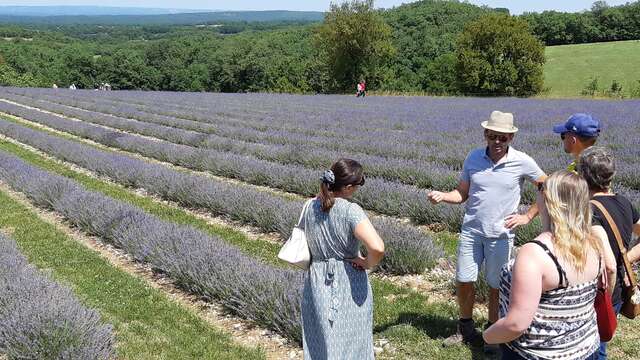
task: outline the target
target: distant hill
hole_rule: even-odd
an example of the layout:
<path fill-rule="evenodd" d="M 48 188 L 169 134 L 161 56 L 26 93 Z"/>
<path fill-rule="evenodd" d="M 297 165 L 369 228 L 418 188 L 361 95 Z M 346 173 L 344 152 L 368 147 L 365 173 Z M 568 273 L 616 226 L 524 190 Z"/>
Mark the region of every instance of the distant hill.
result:
<path fill-rule="evenodd" d="M 184 13 L 208 12 L 204 10 L 184 9 L 141 8 L 133 7 L 86 6 L 0 6 L 0 15 L 19 16 L 79 16 L 77 15 L 88 16 L 117 15 L 154 15 Z"/>
<path fill-rule="evenodd" d="M 622 92 L 626 95 L 630 95 L 631 91 L 640 86 L 640 62 L 629 59 L 640 59 L 640 40 L 572 45 L 550 46 L 546 47 L 546 55 L 547 61 L 544 68 L 545 86 L 551 89 L 546 95 L 552 97 L 580 97 L 582 91 L 590 80 L 597 77 L 600 91 L 609 90 L 614 79 L 622 86 Z"/>
<path fill-rule="evenodd" d="M 0 23 L 11 24 L 55 25 L 72 25 L 76 24 L 89 25 L 182 25 L 209 24 L 219 22 L 262 22 L 285 21 L 300 21 L 307 22 L 322 21 L 324 17 L 324 12 L 288 11 L 276 10 L 274 11 L 227 11 L 184 13 L 145 15 L 62 15 L 47 16 L 39 15 L 24 16 L 8 15 L 0 13 Z"/>

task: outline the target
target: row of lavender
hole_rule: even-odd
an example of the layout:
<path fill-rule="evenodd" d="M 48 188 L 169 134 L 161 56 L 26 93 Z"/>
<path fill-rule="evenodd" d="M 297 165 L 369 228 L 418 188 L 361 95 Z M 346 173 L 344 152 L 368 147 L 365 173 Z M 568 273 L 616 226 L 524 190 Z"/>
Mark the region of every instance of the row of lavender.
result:
<path fill-rule="evenodd" d="M 329 130 L 332 138 L 341 134 L 366 140 L 384 141 L 388 139 L 398 140 L 404 144 L 446 145 L 449 135 L 459 135 L 455 139 L 464 139 L 494 108 L 515 112 L 518 125 L 530 135 L 523 141 L 523 146 L 540 144 L 534 140 L 540 135 L 549 134 L 550 126 L 565 119 L 570 114 L 576 112 L 592 112 L 605 122 L 605 135 L 610 134 L 612 140 L 620 140 L 618 136 L 628 134 L 629 127 L 637 129 L 637 121 L 640 116 L 635 110 L 640 101 L 549 100 L 496 98 L 485 99 L 471 98 L 427 98 L 423 97 L 405 98 L 379 97 L 362 101 L 340 96 L 298 96 L 259 94 L 248 95 L 145 92 L 116 92 L 96 95 L 91 92 L 79 92 L 53 91 L 45 89 L 7 89 L 11 91 L 39 97 L 48 96 L 71 99 L 82 99 L 91 103 L 101 104 L 107 101 L 119 104 L 128 111 L 132 110 L 135 116 L 143 116 L 128 105 L 144 106 L 145 112 L 164 113 L 169 108 L 176 108 L 181 110 L 172 112 L 173 116 L 218 124 L 226 121 L 225 117 L 243 125 L 248 124 L 244 119 L 248 114 L 258 129 L 281 129 L 283 123 L 287 129 L 299 127 L 311 131 L 311 135 L 322 137 L 313 131 Z M 441 144 L 432 144 L 432 139 Z M 354 134 L 348 130 L 358 130 Z M 470 146 L 463 143 L 456 145 Z"/>
<path fill-rule="evenodd" d="M 418 223 L 446 222 L 450 228 L 457 231 L 461 217 L 457 215 L 461 209 L 441 208 L 433 208 L 425 201 L 424 194 L 409 188 L 404 188 L 395 184 L 373 183 L 373 187 L 365 187 L 367 191 L 361 192 L 362 196 L 358 199 L 364 207 L 375 210 L 382 213 L 399 216 L 408 216 Z M 247 158 L 236 157 L 232 164 L 228 161 L 229 157 L 209 157 L 209 161 L 202 169 L 208 169 L 224 176 L 236 177 L 251 182 L 303 193 L 304 191 L 286 188 L 287 183 L 296 184 L 296 179 L 303 183 L 309 184 L 306 188 L 311 194 L 315 189 L 315 180 L 316 176 L 311 173 L 304 173 L 304 169 L 274 166 L 274 164 L 256 163 Z M 198 168 L 200 161 L 195 161 L 191 156 L 187 156 L 179 163 L 184 166 Z M 158 142 L 146 142 L 153 146 L 162 148 L 156 152 L 180 147 L 170 146 L 159 146 Z M 120 118 L 119 126 L 126 127 L 137 122 Z M 171 156 L 165 153 L 175 153 L 175 151 L 166 151 L 161 160 Z M 115 117 L 98 114 L 105 117 L 107 121 L 112 121 Z M 141 152 L 140 148 L 130 150 Z M 144 155 L 155 157 L 154 153 Z M 113 134 L 114 138 L 123 135 Z M 167 128 L 163 131 L 170 133 Z M 296 174 L 303 175 L 296 178 Z M 632 193 L 636 199 L 637 194 Z M 144 126 L 140 123 L 136 126 Z M 185 149 L 181 148 L 177 152 Z M 286 181 L 291 179 L 295 181 Z"/>
<path fill-rule="evenodd" d="M 20 252 L 12 239 L 0 234 L 0 354 L 5 354 L 11 359 L 85 359 L 106 360 L 115 358 L 115 341 L 112 331 L 112 326 L 101 322 L 100 316 L 95 310 L 89 309 L 80 303 L 71 290 L 58 284 L 32 266 Z M 5 177 L 5 172 L 0 172 L 0 176 Z"/>
<path fill-rule="evenodd" d="M 236 167 L 230 166 L 229 161 L 220 161 L 230 157 L 209 153 L 209 161 L 200 169 L 212 171 L 224 176 L 236 177 L 249 182 L 261 184 L 309 195 L 315 192 L 315 176 L 306 169 L 294 166 L 285 166 L 257 161 L 250 158 L 234 158 L 249 163 L 248 167 Z M 383 190 L 372 196 L 362 196 L 359 200 L 363 206 L 381 213 L 397 216 L 409 216 L 417 223 L 427 223 L 435 221 L 430 215 L 439 211 L 430 211 L 422 194 L 416 197 L 401 195 L 416 193 L 414 189 L 391 183 L 389 184 L 382 183 L 377 185 Z M 134 132 L 141 132 L 158 137 L 164 137 L 173 141 L 192 144 L 212 142 L 216 137 L 207 136 L 208 141 L 201 141 L 203 134 L 161 127 L 116 117 L 57 105 L 57 111 L 69 110 L 74 115 L 92 121 L 119 127 Z M 635 171 L 636 164 L 629 166 L 624 166 L 624 161 L 618 174 L 623 183 L 632 183 L 638 181 Z M 225 150 L 241 151 L 249 145 L 245 142 L 234 146 L 236 141 L 228 139 L 221 139 L 219 146 Z M 194 167 L 199 162 L 187 161 L 182 166 Z M 525 200 L 532 199 L 532 193 L 528 187 L 525 196 Z M 40 101 L 36 104 L 32 99 L 33 105 L 45 103 L 56 108 L 54 103 Z M 295 158 L 296 152 L 288 149 L 285 153 Z M 560 168 L 566 165 L 565 159 L 560 163 L 556 164 L 556 168 Z M 546 144 L 547 148 L 558 140 L 552 139 Z M 278 176 L 282 174 L 293 174 L 298 174 L 298 176 Z M 372 173 L 371 169 L 367 164 L 367 172 Z M 559 156 L 561 152 L 557 151 L 554 156 Z M 624 150 L 620 157 L 624 160 Z M 223 164 L 219 168 L 213 164 Z M 256 145 L 261 151 L 265 148 Z M 451 186 L 455 180 L 449 180 Z M 542 137 L 540 146 L 545 140 Z M 410 166 L 405 169 L 416 169 Z M 92 93 L 81 93 L 85 95 Z"/>
<path fill-rule="evenodd" d="M 455 186 L 457 174 L 447 165 L 441 162 L 432 163 L 414 159 L 398 158 L 389 158 L 385 156 L 373 155 L 351 150 L 330 150 L 309 143 L 291 144 L 278 139 L 274 140 L 260 131 L 235 128 L 224 130 L 218 125 L 207 124 L 162 116 L 156 116 L 127 109 L 122 106 L 99 106 L 95 104 L 73 100 L 65 100 L 63 105 L 55 102 L 60 100 L 45 96 L 50 101 L 6 93 L 3 93 L 4 98 L 23 104 L 87 121 L 163 139 L 174 143 L 250 156 L 255 158 L 288 166 L 297 165 L 317 170 L 328 168 L 333 160 L 342 157 L 354 157 L 366 165 L 368 174 L 392 181 L 418 186 L 422 188 L 451 188 Z M 84 108 L 92 110 L 82 110 L 79 106 Z"/>
<path fill-rule="evenodd" d="M 196 121 L 192 121 L 176 116 L 157 115 L 152 108 L 120 102 L 116 103 L 108 103 L 99 98 L 80 100 L 45 94 L 41 94 L 36 97 L 68 105 L 110 114 L 209 134 L 214 133 L 226 138 L 232 138 L 259 144 L 282 145 L 294 146 L 299 154 L 294 159 L 275 157 L 286 162 L 298 161 L 304 164 L 323 166 L 338 154 L 348 153 L 366 163 L 374 163 L 386 160 L 402 160 L 406 162 L 398 164 L 408 167 L 418 168 L 426 162 L 431 163 L 431 167 L 437 166 L 440 171 L 452 170 L 448 166 L 459 168 L 464 157 L 459 146 L 448 143 L 442 134 L 433 131 L 424 135 L 413 143 L 405 131 L 368 131 L 372 124 L 367 127 L 360 127 L 368 133 L 365 137 L 357 133 L 341 136 L 334 133 L 327 135 L 318 134 L 316 130 L 303 128 L 279 127 L 271 122 L 264 123 L 230 120 L 218 117 L 208 118 L 201 118 Z M 319 152 L 323 155 L 315 158 L 311 156 Z M 419 184 L 425 180 L 418 179 Z"/>
<path fill-rule="evenodd" d="M 82 230 L 122 249 L 139 261 L 147 262 L 156 269 L 165 273 L 183 288 L 205 298 L 214 298 L 239 315 L 278 332 L 297 341 L 301 340 L 300 303 L 303 273 L 298 271 L 276 268 L 249 257 L 219 238 L 207 235 L 191 227 L 167 223 L 133 206 L 87 190 L 75 182 L 61 176 L 54 175 L 27 164 L 18 158 L 0 151 L 0 179 L 17 191 L 24 193 L 38 206 L 54 211 Z"/>
<path fill-rule="evenodd" d="M 175 170 L 166 166 L 107 151 L 99 150 L 91 146 L 54 136 L 0 119 L 0 133 L 51 155 L 107 177 L 120 184 L 137 188 L 143 188 L 150 193 L 191 208 L 204 209 L 215 215 L 225 216 L 233 220 L 252 225 L 266 232 L 278 232 L 282 238 L 287 238 L 297 219 L 303 201 L 292 201 L 271 193 L 259 190 L 249 186 L 220 181 L 207 176 Z M 387 255 L 380 268 L 384 271 L 394 273 L 418 273 L 434 265 L 439 258 L 443 256 L 443 252 L 428 235 L 411 226 L 402 224 L 390 219 L 375 217 L 372 221 L 387 243 Z M 125 144 L 140 138 L 114 137 L 113 131 L 97 128 L 92 128 L 94 138 L 107 139 L 115 144 Z M 460 221 L 459 209 L 453 208 L 458 214 L 451 214 L 451 221 Z M 77 122 L 70 125 L 81 127 L 86 124 Z"/>
<path fill-rule="evenodd" d="M 163 141 L 157 141 L 108 129 L 85 122 L 79 122 L 36 110 L 0 101 L 0 111 L 10 114 L 107 145 L 138 154 L 195 170 L 208 172 L 225 177 L 234 178 L 256 185 L 264 185 L 307 196 L 315 195 L 318 190 L 320 172 L 299 166 L 279 164 L 231 153 L 196 148 Z M 399 184 L 376 178 L 368 178 L 369 185 L 356 194 L 355 200 L 365 208 L 387 215 L 411 218 L 416 224 L 435 223 L 444 223 L 452 229 L 457 229 L 459 222 L 457 211 L 446 205 L 436 208 L 427 201 L 426 191 L 412 186 Z M 118 119 L 107 116 L 103 119 L 95 116 L 86 118 L 90 121 L 147 134 L 155 134 L 159 137 L 170 137 L 177 132 L 170 129 L 163 129 L 156 125 L 141 123 L 134 120 Z M 38 105 L 33 102 L 28 105 Z"/>
<path fill-rule="evenodd" d="M 618 179 L 618 183 L 624 184 L 628 187 L 637 189 L 637 184 L 640 180 L 636 175 L 637 169 L 636 154 L 639 148 L 637 137 L 625 137 L 623 141 L 629 145 L 627 146 L 617 143 L 621 141 L 619 138 L 614 140 L 616 131 L 619 133 L 628 130 L 630 133 L 634 131 L 633 128 L 638 128 L 638 125 L 632 123 L 626 124 L 621 121 L 622 125 L 618 128 L 609 129 L 605 134 L 603 141 L 616 150 L 616 154 L 619 160 Z M 539 146 L 547 148 L 557 146 L 557 139 L 546 139 L 543 134 L 538 140 Z M 371 208 L 379 212 L 392 215 L 407 216 L 406 213 L 395 211 L 394 206 L 389 206 L 389 209 Z M 560 163 L 556 163 L 551 169 L 563 168 L 566 164 L 566 159 L 562 159 Z M 531 189 L 527 188 L 528 191 L 525 191 L 525 201 L 529 202 L 532 197 Z M 226 145 L 235 141 L 230 140 L 226 142 L 222 142 L 222 148 L 226 150 L 231 149 L 231 145 Z M 450 172 L 448 178 L 445 182 L 449 182 L 449 187 L 454 183 L 453 176 Z M 136 129 L 129 124 L 129 129 L 135 131 Z M 560 152 L 554 152 L 555 156 L 559 156 Z M 622 112 L 623 116 L 628 116 L 628 114 Z M 74 109 L 75 111 L 82 112 L 82 110 Z M 293 151 L 289 151 L 288 154 L 293 154 Z M 368 166 L 367 170 L 371 172 L 371 170 Z M 442 178 L 439 174 L 436 178 Z M 235 149 L 233 151 L 243 151 Z M 539 151 L 534 153 L 539 155 Z M 272 182 L 269 186 L 274 186 Z M 366 206 L 366 201 L 362 203 Z M 107 117 L 114 118 L 112 115 Z M 293 192 L 298 190 L 289 190 Z M 444 184 L 442 187 L 447 188 Z M 375 174 L 375 166 L 373 170 Z M 394 205 L 394 202 L 389 203 Z M 414 221 L 417 219 L 414 216 Z M 628 129 L 630 126 L 632 129 Z M 274 187 L 280 187 L 276 185 Z M 439 186 L 434 186 L 438 188 Z"/>
<path fill-rule="evenodd" d="M 602 118 L 605 124 L 605 131 L 600 143 L 616 148 L 620 166 L 618 180 L 627 187 L 640 189 L 640 181 L 636 173 L 640 153 L 639 140 L 626 135 L 639 131 L 638 122 L 640 116 L 633 109 L 640 105 L 638 101 L 614 102 L 574 100 L 570 101 L 511 99 L 441 99 L 419 98 L 413 99 L 379 98 L 373 103 L 366 103 L 366 109 L 357 108 L 358 105 L 339 97 L 310 97 L 319 104 L 313 107 L 307 97 L 254 95 L 235 97 L 247 102 L 244 107 L 251 108 L 251 101 L 265 106 L 267 98 L 285 109 L 296 107 L 288 116 L 267 106 L 263 117 L 253 122 L 255 129 L 237 128 L 248 123 L 244 120 L 237 120 L 236 128 L 229 128 L 229 121 L 216 116 L 198 114 L 200 125 L 210 127 L 206 130 L 190 127 L 198 131 L 214 131 L 221 136 L 239 138 L 246 142 L 284 146 L 298 150 L 295 156 L 287 158 L 274 157 L 272 160 L 287 163 L 300 163 L 307 166 L 321 166 L 317 158 L 326 160 L 337 154 L 347 154 L 371 165 L 386 157 L 392 163 L 405 160 L 404 169 L 389 169 L 377 175 L 391 180 L 414 184 L 423 187 L 440 186 L 443 180 L 449 188 L 455 183 L 456 173 L 449 168 L 459 168 L 467 152 L 482 142 L 478 124 L 493 109 L 497 107 L 515 112 L 524 137 L 516 141 L 516 147 L 534 155 L 545 170 L 550 171 L 566 166 L 568 159 L 563 154 L 560 141 L 550 130 L 553 124 L 563 121 L 571 112 L 584 111 L 591 112 Z M 80 94 L 81 102 L 68 98 L 68 92 L 53 93 L 41 90 L 28 91 L 11 89 L 11 91 L 39 97 L 45 96 L 66 103 L 148 122 L 155 122 L 178 127 L 184 126 L 185 118 L 194 118 L 190 111 L 185 111 L 181 118 L 155 115 L 152 107 L 120 101 L 131 98 L 135 101 L 161 95 L 164 104 L 184 99 L 203 98 L 214 102 L 220 98 L 230 99 L 229 95 L 162 94 L 129 93 L 116 95 L 117 105 L 113 99 L 95 96 L 88 92 Z M 309 115 L 310 111 L 303 111 L 307 105 L 314 108 L 324 103 L 338 108 L 343 114 L 332 121 L 318 115 L 309 122 L 296 116 L 302 113 Z M 363 130 L 358 132 L 342 131 L 355 139 L 350 140 L 326 138 L 313 132 L 325 120 L 324 126 L 335 130 L 350 129 L 342 124 L 355 124 Z M 297 125 L 303 132 L 276 130 L 273 119 L 277 113 L 285 124 L 298 120 Z M 433 106 L 415 120 L 416 112 L 411 108 L 424 109 L 423 103 Z M 388 102 L 392 111 L 399 113 L 395 118 L 379 105 Z M 367 125 L 361 121 L 362 113 L 372 117 Z M 398 103 L 410 103 L 409 110 L 397 107 Z M 307 153 L 320 154 L 316 159 L 307 159 Z M 477 133 L 476 140 L 469 141 L 469 134 Z M 210 114 L 220 113 L 219 108 L 211 108 Z M 344 121 L 344 113 L 351 117 L 348 121 Z M 370 108 L 381 113 L 372 115 Z M 423 176 L 434 170 L 436 175 Z M 417 177 L 414 169 L 427 170 L 418 172 Z M 478 118 L 477 122 L 465 119 Z M 198 108 L 199 113 L 207 108 Z M 424 101 L 416 104 L 416 99 Z"/>

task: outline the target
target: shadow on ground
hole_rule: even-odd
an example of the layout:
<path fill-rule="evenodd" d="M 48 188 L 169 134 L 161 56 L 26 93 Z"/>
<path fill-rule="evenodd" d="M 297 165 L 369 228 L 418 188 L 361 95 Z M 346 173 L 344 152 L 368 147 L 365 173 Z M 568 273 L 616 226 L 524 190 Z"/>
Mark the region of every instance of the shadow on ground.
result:
<path fill-rule="evenodd" d="M 401 313 L 397 321 L 379 325 L 374 328 L 374 333 L 378 333 L 383 332 L 392 327 L 400 325 L 408 325 L 413 327 L 422 332 L 431 339 L 442 341 L 450 336 L 455 334 L 457 330 L 457 320 L 453 320 L 447 317 L 435 314 Z M 484 355 L 481 338 L 478 342 L 471 345 L 466 345 L 472 353 L 471 360 L 500 359 L 499 354 L 495 355 Z"/>

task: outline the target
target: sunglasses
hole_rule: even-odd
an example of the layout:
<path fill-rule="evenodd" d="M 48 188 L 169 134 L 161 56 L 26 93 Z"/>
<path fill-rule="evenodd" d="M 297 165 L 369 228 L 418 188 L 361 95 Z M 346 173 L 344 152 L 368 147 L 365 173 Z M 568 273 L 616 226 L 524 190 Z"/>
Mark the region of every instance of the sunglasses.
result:
<path fill-rule="evenodd" d="M 487 133 L 486 136 L 488 140 L 493 141 L 499 140 L 501 142 L 507 142 L 509 139 L 510 138 L 506 135 L 500 135 L 491 133 Z"/>
<path fill-rule="evenodd" d="M 363 175 L 359 183 L 353 184 L 356 185 L 363 186 L 365 183 L 365 178 Z"/>
<path fill-rule="evenodd" d="M 539 192 L 543 192 L 544 190 L 544 183 L 540 182 L 542 183 L 538 183 L 537 185 L 537 189 Z"/>

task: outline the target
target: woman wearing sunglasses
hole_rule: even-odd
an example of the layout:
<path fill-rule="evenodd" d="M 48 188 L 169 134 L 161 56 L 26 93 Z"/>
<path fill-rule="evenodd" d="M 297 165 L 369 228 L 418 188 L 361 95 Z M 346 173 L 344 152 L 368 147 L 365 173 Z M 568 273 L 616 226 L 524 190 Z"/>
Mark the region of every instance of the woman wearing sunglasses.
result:
<path fill-rule="evenodd" d="M 575 173 L 563 170 L 555 173 L 539 186 L 538 201 L 544 231 L 536 239 L 522 246 L 515 259 L 506 264 L 501 275 L 500 298 L 500 319 L 483 333 L 484 341 L 493 344 L 502 344 L 502 359 L 564 359 L 568 360 L 597 359 L 600 344 L 594 305 L 598 280 L 604 266 L 600 240 L 591 233 L 592 214 L 589 202 L 589 189 L 585 180 Z"/>
<path fill-rule="evenodd" d="M 348 159 L 340 159 L 322 176 L 319 195 L 311 202 L 302 218 L 312 262 L 304 285 L 302 305 L 304 359 L 374 359 L 372 332 L 373 328 L 373 300 L 371 288 L 366 270 L 376 266 L 381 260 L 384 254 L 384 244 L 364 212 L 360 206 L 349 201 L 353 195 L 365 182 L 362 166 L 356 161 Z M 360 243 L 364 245 L 367 251 L 367 257 L 360 256 Z"/>

